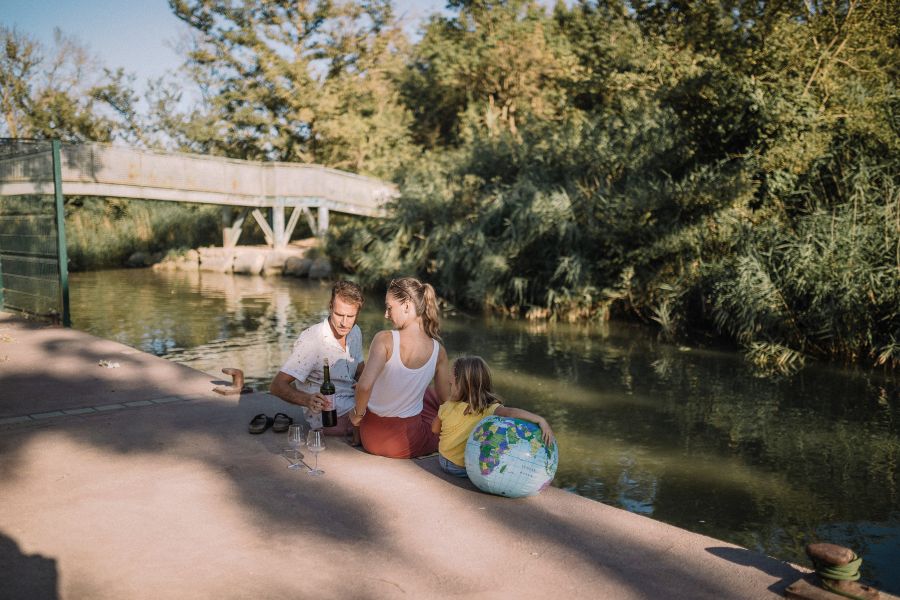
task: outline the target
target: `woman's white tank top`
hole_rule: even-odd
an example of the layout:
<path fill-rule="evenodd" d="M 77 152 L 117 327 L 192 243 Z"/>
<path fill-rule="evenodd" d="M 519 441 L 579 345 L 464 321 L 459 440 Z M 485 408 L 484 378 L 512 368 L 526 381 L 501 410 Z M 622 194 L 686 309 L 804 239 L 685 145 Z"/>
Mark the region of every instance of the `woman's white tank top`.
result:
<path fill-rule="evenodd" d="M 400 360 L 400 344 L 399 331 L 392 329 L 392 354 L 373 386 L 367 409 L 382 417 L 411 417 L 419 414 L 423 408 L 423 397 L 425 390 L 434 377 L 439 350 L 439 343 L 433 339 L 433 352 L 428 361 L 419 369 L 408 369 Z"/>

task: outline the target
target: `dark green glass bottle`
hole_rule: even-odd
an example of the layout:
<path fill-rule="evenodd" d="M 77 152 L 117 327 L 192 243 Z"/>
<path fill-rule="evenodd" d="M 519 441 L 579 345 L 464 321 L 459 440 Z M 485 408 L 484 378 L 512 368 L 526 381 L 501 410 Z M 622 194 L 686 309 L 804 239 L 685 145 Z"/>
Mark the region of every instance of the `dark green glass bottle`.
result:
<path fill-rule="evenodd" d="M 320 387 L 320 393 L 327 398 L 331 406 L 331 410 L 323 410 L 322 415 L 322 423 L 323 427 L 332 427 L 337 425 L 337 417 L 336 408 L 334 403 L 335 387 L 330 377 L 330 371 L 328 359 L 324 359 L 323 376 L 323 382 Z"/>

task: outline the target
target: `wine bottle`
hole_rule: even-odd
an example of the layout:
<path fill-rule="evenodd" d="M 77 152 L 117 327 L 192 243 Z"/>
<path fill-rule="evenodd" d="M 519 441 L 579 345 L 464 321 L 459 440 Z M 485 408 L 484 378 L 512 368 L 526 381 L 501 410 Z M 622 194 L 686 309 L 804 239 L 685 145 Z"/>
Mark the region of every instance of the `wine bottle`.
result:
<path fill-rule="evenodd" d="M 337 425 L 337 417 L 336 408 L 334 403 L 335 387 L 330 378 L 330 371 L 328 359 L 324 359 L 323 376 L 323 381 L 320 387 L 320 393 L 327 398 L 330 406 L 330 410 L 323 410 L 322 415 L 322 423 L 323 427 L 332 427 Z"/>

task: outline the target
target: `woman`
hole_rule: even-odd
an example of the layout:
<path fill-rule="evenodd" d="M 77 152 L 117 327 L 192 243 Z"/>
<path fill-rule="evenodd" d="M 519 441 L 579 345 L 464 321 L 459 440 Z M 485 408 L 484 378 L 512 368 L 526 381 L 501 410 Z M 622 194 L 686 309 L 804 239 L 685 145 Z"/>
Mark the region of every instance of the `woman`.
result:
<path fill-rule="evenodd" d="M 374 336 L 364 370 L 356 387 L 356 404 L 351 413 L 351 423 L 359 425 L 362 445 L 369 453 L 395 458 L 408 458 L 430 454 L 437 451 L 439 437 L 430 429 L 439 405 L 449 397 L 449 365 L 446 351 L 440 343 L 437 300 L 433 286 L 408 277 L 391 281 L 387 291 L 385 317 L 391 321 L 395 330 L 380 332 Z M 427 388 L 433 379 L 435 390 Z"/>

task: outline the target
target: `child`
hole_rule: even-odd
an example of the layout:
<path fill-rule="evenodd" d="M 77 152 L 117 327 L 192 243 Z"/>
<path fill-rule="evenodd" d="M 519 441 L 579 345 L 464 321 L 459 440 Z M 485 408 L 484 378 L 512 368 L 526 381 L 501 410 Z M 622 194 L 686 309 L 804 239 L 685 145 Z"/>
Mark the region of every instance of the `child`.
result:
<path fill-rule="evenodd" d="M 442 469 L 449 474 L 459 477 L 467 477 L 464 462 L 464 455 L 467 439 L 477 423 L 484 417 L 492 415 L 522 419 L 535 423 L 541 428 L 543 441 L 547 444 L 552 443 L 554 439 L 553 431 L 545 419 L 530 412 L 520 409 L 503 407 L 499 397 L 493 392 L 490 372 L 484 360 L 477 356 L 459 357 L 454 363 L 452 375 L 450 379 L 450 400 L 439 407 L 438 414 L 432 424 L 432 432 L 440 434 L 439 447 L 439 462 Z"/>

